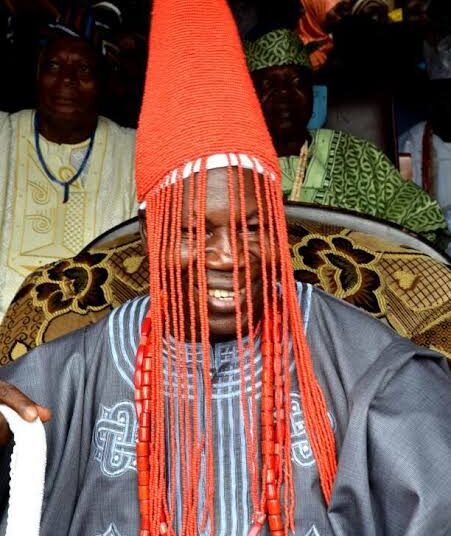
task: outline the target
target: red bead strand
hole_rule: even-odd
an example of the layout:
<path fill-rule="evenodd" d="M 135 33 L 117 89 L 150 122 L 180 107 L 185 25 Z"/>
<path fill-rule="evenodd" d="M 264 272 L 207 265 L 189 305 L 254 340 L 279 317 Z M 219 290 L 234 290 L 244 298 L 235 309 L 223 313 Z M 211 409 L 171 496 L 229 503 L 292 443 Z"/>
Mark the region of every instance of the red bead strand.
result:
<path fill-rule="evenodd" d="M 265 512 L 254 512 L 253 524 L 247 536 L 259 536 L 267 518 L 271 536 L 285 536 L 285 531 L 280 496 L 280 459 L 284 445 L 285 427 L 281 347 L 280 315 L 276 315 L 276 325 L 274 329 L 271 313 L 268 320 L 263 322 L 261 350 L 263 363 L 261 410 L 261 447 L 263 462 L 263 486 L 265 502 Z M 135 386 L 135 397 L 139 427 L 136 447 L 138 479 L 138 494 L 141 525 L 139 536 L 150 536 L 149 502 L 151 498 L 149 488 L 150 460 L 151 385 L 152 358 L 149 352 L 149 341 L 151 329 L 150 311 L 142 324 L 140 343 L 138 347 L 134 380 Z M 167 535 L 169 530 L 163 505 L 161 504 L 160 535 Z"/>
<path fill-rule="evenodd" d="M 285 435 L 284 398 L 283 393 L 280 315 L 276 314 L 276 325 L 274 326 L 271 313 L 263 322 L 261 350 L 263 362 L 261 404 L 261 447 L 263 463 L 263 480 L 262 484 L 265 501 L 265 512 L 256 512 L 253 517 L 253 524 L 247 536 L 259 536 L 267 518 L 271 536 L 285 536 L 285 531 L 280 496 L 280 483 L 281 477 L 279 469 Z"/>
<path fill-rule="evenodd" d="M 148 340 L 150 336 L 151 328 L 150 310 L 142 323 L 140 343 L 137 350 L 136 365 L 134 378 L 135 390 L 135 398 L 138 421 L 138 439 L 136 446 L 138 481 L 138 495 L 141 525 L 139 536 L 150 536 L 149 501 L 150 501 L 149 490 L 150 460 L 149 462 L 150 450 L 151 392 L 150 386 L 151 382 L 152 358 L 149 352 Z M 162 505 L 161 515 L 160 534 L 167 534 L 168 530 L 165 517 L 164 510 Z"/>

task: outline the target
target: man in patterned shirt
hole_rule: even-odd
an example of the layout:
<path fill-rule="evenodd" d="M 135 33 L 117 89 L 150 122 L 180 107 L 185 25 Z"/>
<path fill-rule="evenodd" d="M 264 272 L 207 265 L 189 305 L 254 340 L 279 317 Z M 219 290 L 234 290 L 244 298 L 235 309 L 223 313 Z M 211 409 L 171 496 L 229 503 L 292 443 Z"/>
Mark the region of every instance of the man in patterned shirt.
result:
<path fill-rule="evenodd" d="M 246 43 L 247 60 L 267 124 L 278 155 L 283 177 L 282 186 L 284 194 L 291 200 L 334 206 L 353 210 L 396 223 L 429 239 L 435 241 L 442 230 L 447 229 L 444 216 L 437 202 L 415 185 L 402 179 L 398 171 L 383 153 L 369 142 L 346 133 L 327 129 L 308 130 L 307 125 L 312 113 L 312 71 L 308 53 L 296 33 L 287 29 L 280 28 L 265 34 L 254 41 Z"/>

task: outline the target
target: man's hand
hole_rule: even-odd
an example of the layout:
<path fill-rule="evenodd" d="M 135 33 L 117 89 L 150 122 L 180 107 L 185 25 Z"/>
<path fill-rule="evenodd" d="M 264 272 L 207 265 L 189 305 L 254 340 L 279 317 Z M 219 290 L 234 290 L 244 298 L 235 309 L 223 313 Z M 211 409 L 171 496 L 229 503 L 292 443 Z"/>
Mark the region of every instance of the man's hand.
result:
<path fill-rule="evenodd" d="M 54 17 L 58 17 L 59 12 L 51 0 L 0 0 L 5 6 L 8 11 L 13 15 L 17 15 L 37 13 L 46 13 Z"/>
<path fill-rule="evenodd" d="M 19 390 L 11 384 L 1 381 L 0 382 L 0 404 L 5 404 L 14 410 L 25 420 L 31 422 L 35 420 L 39 416 L 42 422 L 48 422 L 51 418 L 51 410 L 35 403 Z M 11 432 L 7 422 L 4 417 L 0 413 L 0 447 L 5 445 L 11 440 Z"/>

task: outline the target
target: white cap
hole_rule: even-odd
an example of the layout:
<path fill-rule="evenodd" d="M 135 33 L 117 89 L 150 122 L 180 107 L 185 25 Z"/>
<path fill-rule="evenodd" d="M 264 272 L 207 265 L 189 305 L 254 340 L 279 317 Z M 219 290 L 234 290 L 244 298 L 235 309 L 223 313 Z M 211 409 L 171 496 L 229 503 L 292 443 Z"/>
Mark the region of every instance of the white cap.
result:
<path fill-rule="evenodd" d="M 255 169 L 260 175 L 265 170 L 259 161 L 244 154 L 237 154 L 231 153 L 229 154 L 217 154 L 210 156 L 206 160 L 206 169 L 208 170 L 227 167 L 228 166 L 240 166 L 245 169 Z M 185 165 L 181 174 L 179 169 L 174 170 L 172 173 L 168 174 L 165 181 L 163 182 L 162 187 L 166 187 L 174 183 L 180 176 L 184 179 L 188 178 L 193 173 L 199 172 L 203 159 L 199 158 L 193 162 L 190 162 Z M 146 206 L 146 202 L 144 200 L 139 206 L 139 210 L 145 210 Z M 271 178 L 274 179 L 274 177 L 271 173 Z"/>

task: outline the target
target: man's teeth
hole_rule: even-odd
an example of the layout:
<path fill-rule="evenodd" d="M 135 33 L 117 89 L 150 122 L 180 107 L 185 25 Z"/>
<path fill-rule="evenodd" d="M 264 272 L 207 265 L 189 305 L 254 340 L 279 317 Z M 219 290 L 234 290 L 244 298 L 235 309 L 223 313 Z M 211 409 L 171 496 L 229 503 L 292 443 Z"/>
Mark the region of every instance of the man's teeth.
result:
<path fill-rule="evenodd" d="M 208 291 L 208 295 L 215 298 L 224 299 L 233 299 L 234 297 L 234 293 L 235 292 L 226 290 L 218 289 L 209 289 Z"/>

